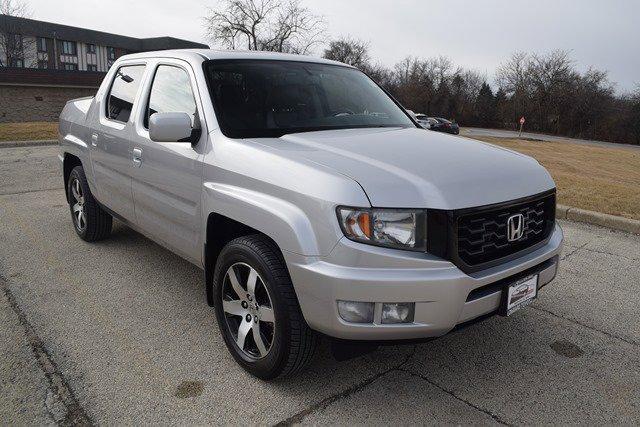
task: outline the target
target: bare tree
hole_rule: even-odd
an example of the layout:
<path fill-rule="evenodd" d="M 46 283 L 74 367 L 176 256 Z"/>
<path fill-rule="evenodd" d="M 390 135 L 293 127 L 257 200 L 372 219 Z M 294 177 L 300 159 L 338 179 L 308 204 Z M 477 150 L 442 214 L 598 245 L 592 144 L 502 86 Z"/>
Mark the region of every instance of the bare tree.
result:
<path fill-rule="evenodd" d="M 360 40 L 349 38 L 342 38 L 337 40 L 331 41 L 328 47 L 323 54 L 324 58 L 341 62 L 354 66 L 360 69 L 365 69 L 369 67 L 370 60 L 368 50 L 368 43 Z"/>
<path fill-rule="evenodd" d="M 11 66 L 22 62 L 23 66 L 32 66 L 37 60 L 37 58 L 25 58 L 25 52 L 35 51 L 35 38 L 25 38 L 22 33 L 22 26 L 11 17 L 28 18 L 31 16 L 31 11 L 26 3 L 20 0 L 0 0 L 0 66 Z"/>
<path fill-rule="evenodd" d="M 209 9 L 209 15 L 204 18 L 207 36 L 225 48 L 285 52 L 303 54 L 310 53 L 315 46 L 323 41 L 323 36 L 325 29 L 325 23 L 323 18 L 312 14 L 308 8 L 301 6 L 300 0 L 289 0 L 285 1 L 271 0 L 223 0 L 218 8 Z"/>
<path fill-rule="evenodd" d="M 496 75 L 496 79 L 498 84 L 507 94 L 511 95 L 517 93 L 525 92 L 529 86 L 529 81 L 530 77 L 528 72 L 530 67 L 530 59 L 528 54 L 523 52 L 515 52 L 508 61 L 502 64 L 497 68 Z"/>

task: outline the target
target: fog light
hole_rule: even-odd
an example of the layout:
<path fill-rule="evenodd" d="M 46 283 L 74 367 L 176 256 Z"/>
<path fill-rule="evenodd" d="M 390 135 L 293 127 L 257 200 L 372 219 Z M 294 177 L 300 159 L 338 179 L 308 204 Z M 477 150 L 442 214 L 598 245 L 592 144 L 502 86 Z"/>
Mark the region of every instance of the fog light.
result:
<path fill-rule="evenodd" d="M 414 319 L 415 303 L 384 303 L 382 307 L 382 317 L 381 321 L 383 324 L 402 323 L 412 323 Z"/>
<path fill-rule="evenodd" d="M 338 301 L 338 309 L 340 317 L 347 322 L 356 323 L 372 323 L 374 314 L 374 303 L 370 302 L 342 301 Z"/>

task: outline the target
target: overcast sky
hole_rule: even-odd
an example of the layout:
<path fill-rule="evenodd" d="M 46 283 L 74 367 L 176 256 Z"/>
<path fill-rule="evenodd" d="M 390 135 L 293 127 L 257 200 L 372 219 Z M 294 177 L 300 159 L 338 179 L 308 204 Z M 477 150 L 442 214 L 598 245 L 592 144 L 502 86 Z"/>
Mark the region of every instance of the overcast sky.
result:
<path fill-rule="evenodd" d="M 491 81 L 497 65 L 516 50 L 543 53 L 557 48 L 569 50 L 581 71 L 591 66 L 608 71 L 619 92 L 631 90 L 640 84 L 640 0 L 468 0 L 303 0 L 304 4 L 316 14 L 325 16 L 330 37 L 351 36 L 370 42 L 371 57 L 386 65 L 392 65 L 408 55 L 424 57 L 447 55 L 458 65 L 485 73 Z M 201 19 L 218 0 L 63 0 L 26 0 L 33 12 L 32 18 L 138 37 L 171 36 L 209 43 L 205 38 Z"/>

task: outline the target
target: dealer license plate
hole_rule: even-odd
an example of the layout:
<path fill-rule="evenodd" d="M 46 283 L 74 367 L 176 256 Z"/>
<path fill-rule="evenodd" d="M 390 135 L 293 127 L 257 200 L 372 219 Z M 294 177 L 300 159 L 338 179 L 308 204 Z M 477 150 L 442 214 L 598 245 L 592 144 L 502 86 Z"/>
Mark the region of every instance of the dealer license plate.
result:
<path fill-rule="evenodd" d="M 538 275 L 534 275 L 523 278 L 507 286 L 504 292 L 507 298 L 503 298 L 503 315 L 509 316 L 518 310 L 532 303 L 537 295 L 537 291 Z"/>

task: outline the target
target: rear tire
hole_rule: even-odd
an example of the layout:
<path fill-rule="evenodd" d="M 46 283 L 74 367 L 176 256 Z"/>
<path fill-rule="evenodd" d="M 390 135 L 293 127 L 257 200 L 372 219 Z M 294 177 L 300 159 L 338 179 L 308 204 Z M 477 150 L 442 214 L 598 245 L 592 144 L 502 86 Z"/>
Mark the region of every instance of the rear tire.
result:
<path fill-rule="evenodd" d="M 92 242 L 102 240 L 110 235 L 112 227 L 112 216 L 101 208 L 92 195 L 82 166 L 77 166 L 72 169 L 67 184 L 67 194 L 74 228 L 79 237 L 88 242 Z"/>
<path fill-rule="evenodd" d="M 230 242 L 222 249 L 216 264 L 213 280 L 214 307 L 220 331 L 230 352 L 238 364 L 254 376 L 266 380 L 294 374 L 302 370 L 310 363 L 318 345 L 318 334 L 309 328 L 304 319 L 283 258 L 275 243 L 263 235 L 256 234 L 238 238 Z"/>

